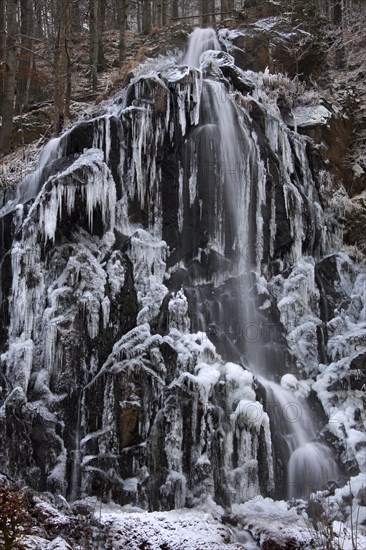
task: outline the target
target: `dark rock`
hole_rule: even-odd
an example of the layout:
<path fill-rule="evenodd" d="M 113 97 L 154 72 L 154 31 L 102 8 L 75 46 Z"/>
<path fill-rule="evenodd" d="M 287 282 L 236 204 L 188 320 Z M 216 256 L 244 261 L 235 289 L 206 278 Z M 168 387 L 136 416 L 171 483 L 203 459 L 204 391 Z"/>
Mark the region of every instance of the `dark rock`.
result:
<path fill-rule="evenodd" d="M 366 507 L 366 487 L 362 487 L 359 491 L 358 490 L 357 497 L 359 501 L 359 506 Z"/>
<path fill-rule="evenodd" d="M 340 280 L 337 261 L 337 256 L 333 255 L 324 259 L 316 265 L 315 272 L 316 281 L 321 295 L 321 300 L 320 304 L 321 310 L 321 319 L 326 322 L 335 316 L 335 311 L 339 303 L 347 303 L 348 298 L 342 291 L 340 285 Z"/>
<path fill-rule="evenodd" d="M 320 70 L 319 60 L 323 57 L 324 53 L 320 42 L 314 34 L 304 32 L 300 26 L 288 33 L 288 22 L 280 17 L 277 21 L 272 21 L 271 27 L 262 25 L 261 21 L 243 30 L 241 35 L 237 36 L 233 41 L 234 48 L 230 52 L 233 56 L 237 65 L 244 70 L 263 71 L 268 67 L 272 73 L 281 72 L 293 76 L 300 74 L 302 78 L 312 75 Z"/>

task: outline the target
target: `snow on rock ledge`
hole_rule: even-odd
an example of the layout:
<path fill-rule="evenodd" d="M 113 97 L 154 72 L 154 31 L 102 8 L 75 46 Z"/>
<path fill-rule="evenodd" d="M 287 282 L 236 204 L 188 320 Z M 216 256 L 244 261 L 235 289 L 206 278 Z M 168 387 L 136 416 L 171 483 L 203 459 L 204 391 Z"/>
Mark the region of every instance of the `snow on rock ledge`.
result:
<path fill-rule="evenodd" d="M 327 125 L 332 115 L 328 109 L 322 105 L 310 105 L 308 106 L 299 106 L 292 109 L 293 125 L 294 127 L 303 128 L 307 128 L 320 125 Z"/>

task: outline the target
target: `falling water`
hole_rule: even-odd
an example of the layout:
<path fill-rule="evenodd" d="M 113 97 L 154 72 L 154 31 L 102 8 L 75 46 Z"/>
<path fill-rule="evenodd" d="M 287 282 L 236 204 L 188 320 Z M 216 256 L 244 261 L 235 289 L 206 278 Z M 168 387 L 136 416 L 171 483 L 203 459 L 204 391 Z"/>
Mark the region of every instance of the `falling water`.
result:
<path fill-rule="evenodd" d="M 221 50 L 220 45 L 217 38 L 216 33 L 212 28 L 208 28 L 204 29 L 196 28 L 190 36 L 189 44 L 188 49 L 183 59 L 183 63 L 184 63 L 192 67 L 199 67 L 201 54 L 209 50 Z"/>
<path fill-rule="evenodd" d="M 255 272 L 259 273 L 261 258 L 261 218 L 259 214 L 266 181 L 266 170 L 260 158 L 258 146 L 246 123 L 243 111 L 239 109 L 228 93 L 223 83 L 204 78 L 202 92 L 202 109 L 198 131 L 207 141 L 205 149 L 209 155 L 204 161 L 216 171 L 216 178 L 219 182 L 216 198 L 215 235 L 212 245 L 220 254 L 227 256 L 230 250 L 235 261 L 232 267 L 241 280 L 240 315 L 241 332 L 245 332 L 252 327 L 260 327 L 261 321 L 259 316 L 253 287 L 255 283 Z M 245 355 L 243 359 L 257 375 L 266 390 L 269 410 L 274 429 L 280 439 L 281 450 L 287 461 L 287 494 L 288 498 L 305 496 L 338 477 L 337 467 L 330 449 L 316 440 L 317 434 L 306 400 L 268 379 L 276 376 L 276 365 L 269 366 L 259 339 L 248 337 L 245 342 Z M 191 35 L 188 50 L 184 60 L 188 65 L 197 66 L 205 50 L 220 49 L 212 29 L 196 29 Z M 230 211 L 233 236 L 229 243 L 227 223 L 224 219 L 224 210 Z M 254 258 L 247 251 L 255 251 Z M 291 411 L 296 412 L 296 416 L 291 418 Z"/>
<path fill-rule="evenodd" d="M 17 205 L 21 205 L 36 197 L 41 187 L 52 173 L 54 171 L 53 166 L 54 161 L 61 157 L 63 153 L 62 142 L 62 137 L 56 137 L 49 140 L 42 151 L 34 169 L 21 181 L 17 188 L 15 197 L 13 200 L 9 200 L 6 205 L 0 208 L 0 219 L 17 209 Z"/>
<path fill-rule="evenodd" d="M 266 390 L 268 400 L 267 405 L 276 434 L 280 444 L 282 454 L 288 462 L 287 471 L 286 492 L 289 498 L 306 496 L 325 486 L 329 481 L 337 479 L 339 472 L 330 449 L 316 440 L 316 431 L 308 405 L 305 399 L 273 382 L 259 378 Z"/>
<path fill-rule="evenodd" d="M 55 159 L 62 155 L 59 147 L 61 139 L 60 137 L 54 137 L 48 142 L 44 148 L 39 159 L 35 170 L 30 173 L 19 186 L 17 190 L 17 203 L 24 203 L 36 196 L 40 188 L 41 183 L 45 181 L 50 174 L 50 166 Z"/>

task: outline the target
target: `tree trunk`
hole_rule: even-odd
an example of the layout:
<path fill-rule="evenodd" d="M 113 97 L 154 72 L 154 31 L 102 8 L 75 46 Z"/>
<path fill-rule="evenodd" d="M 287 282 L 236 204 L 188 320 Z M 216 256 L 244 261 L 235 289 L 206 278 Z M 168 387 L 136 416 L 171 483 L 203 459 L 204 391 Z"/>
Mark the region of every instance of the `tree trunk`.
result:
<path fill-rule="evenodd" d="M 66 118 L 69 118 L 69 110 L 71 90 L 71 85 L 70 62 L 68 48 L 70 37 L 70 27 L 71 23 L 70 16 L 70 7 L 69 0 L 62 0 L 59 5 L 60 11 L 58 23 L 58 29 L 55 47 L 54 66 L 54 131 L 56 134 L 60 133 L 64 126 Z"/>
<path fill-rule="evenodd" d="M 200 23 L 202 27 L 204 27 L 208 25 L 209 21 L 208 12 L 209 14 L 207 0 L 199 0 L 199 7 Z"/>
<path fill-rule="evenodd" d="M 72 33 L 75 34 L 82 33 L 83 30 L 82 25 L 82 14 L 81 12 L 79 0 L 72 0 L 71 9 L 71 15 Z"/>
<path fill-rule="evenodd" d="M 98 4 L 98 0 L 89 0 L 89 49 L 90 65 L 91 87 L 93 91 L 97 91 L 97 75 L 98 53 L 98 45 L 97 26 Z"/>
<path fill-rule="evenodd" d="M 230 12 L 234 11 L 233 10 L 233 0 L 221 0 L 221 11 L 222 15 L 221 16 L 221 20 L 223 20 L 229 17 Z"/>
<path fill-rule="evenodd" d="M 33 1 L 34 9 L 34 35 L 36 38 L 40 38 L 44 37 L 44 33 L 42 31 L 42 11 L 41 0 L 35 0 Z"/>
<path fill-rule="evenodd" d="M 33 26 L 33 4 L 32 0 L 21 0 L 21 26 L 20 53 L 18 63 L 17 87 L 15 111 L 17 115 L 24 111 L 24 107 L 28 102 L 28 95 L 30 79 L 31 69 L 33 62 L 32 44 Z"/>
<path fill-rule="evenodd" d="M 207 0 L 207 9 L 209 14 L 209 22 L 210 24 L 214 24 L 216 20 L 215 15 L 215 0 Z"/>
<path fill-rule="evenodd" d="M 138 33 L 140 33 L 142 32 L 141 13 L 141 0 L 136 0 L 136 9 L 137 27 Z"/>
<path fill-rule="evenodd" d="M 5 0 L 0 0 L 0 60 L 3 61 L 5 57 Z"/>
<path fill-rule="evenodd" d="M 154 8 L 154 26 L 158 28 L 161 28 L 162 24 L 162 0 L 156 0 Z"/>
<path fill-rule="evenodd" d="M 18 31 L 16 15 L 17 13 L 17 0 L 7 0 L 6 5 L 6 16 L 7 30 L 6 43 L 5 66 L 4 89 L 2 106 L 1 110 L 2 118 L 2 122 L 0 136 L 0 149 L 3 153 L 10 149 L 12 135 L 15 91 L 16 49 L 16 36 Z"/>
<path fill-rule="evenodd" d="M 104 0 L 98 0 L 97 17 L 96 23 L 97 27 L 98 58 L 97 67 L 98 71 L 103 71 L 105 67 L 104 48 L 103 39 L 103 35 L 105 24 L 105 4 Z"/>
<path fill-rule="evenodd" d="M 0 63 L 3 64 L 5 60 L 5 0 L 0 0 Z M 3 75 L 0 78 L 0 107 L 3 103 L 3 96 L 4 86 Z"/>
<path fill-rule="evenodd" d="M 333 0 L 334 7 L 333 10 L 333 24 L 337 26 L 342 26 L 342 21 L 343 11 L 342 4 L 342 0 Z"/>
<path fill-rule="evenodd" d="M 151 28 L 151 0 L 142 0 L 142 32 L 143 34 L 147 34 L 150 32 Z"/>
<path fill-rule="evenodd" d="M 126 30 L 127 26 L 128 8 L 128 0 L 121 0 L 119 16 L 119 26 L 120 24 L 119 33 L 119 61 L 120 65 L 125 62 L 126 54 Z"/>
<path fill-rule="evenodd" d="M 114 29 L 119 30 L 120 30 L 120 23 L 121 19 L 120 10 L 120 4 L 118 0 L 113 0 L 112 5 L 112 25 Z"/>
<path fill-rule="evenodd" d="M 179 17 L 178 0 L 172 0 L 172 18 L 177 18 Z M 204 0 L 200 0 L 202 1 Z"/>
<path fill-rule="evenodd" d="M 344 43 L 343 38 L 343 29 L 342 31 L 343 23 L 343 7 L 342 0 L 333 0 L 334 4 L 333 15 L 333 24 L 340 28 L 340 37 L 336 47 L 336 65 L 338 69 L 342 69 L 345 65 L 346 55 Z"/>
<path fill-rule="evenodd" d="M 169 4 L 168 0 L 162 0 L 162 25 L 164 26 L 168 24 L 169 20 Z"/>

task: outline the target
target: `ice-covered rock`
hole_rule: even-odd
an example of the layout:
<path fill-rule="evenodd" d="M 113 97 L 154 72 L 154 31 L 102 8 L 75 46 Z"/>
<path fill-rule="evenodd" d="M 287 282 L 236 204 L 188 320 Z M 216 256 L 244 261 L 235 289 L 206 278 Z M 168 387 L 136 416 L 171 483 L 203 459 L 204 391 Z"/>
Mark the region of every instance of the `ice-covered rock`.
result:
<path fill-rule="evenodd" d="M 283 378 L 282 393 L 303 404 L 309 420 L 312 413 L 306 402 L 308 394 L 318 408 L 309 376 L 328 416 L 327 434 L 341 440 L 358 465 L 363 468 L 361 430 L 364 412 L 356 372 L 362 369 L 365 321 L 365 281 L 363 269 L 346 255 L 336 251 L 342 231 L 334 215 L 334 197 L 329 200 L 330 179 L 311 139 L 290 129 L 286 116 L 298 84 L 264 65 L 258 74 L 236 65 L 238 44 L 247 39 L 245 32 L 220 32 L 221 40 L 234 47 L 223 53 L 213 30 L 197 31 L 190 44 L 198 40 L 200 48 L 188 52 L 186 60 L 165 58 L 139 66 L 125 89 L 99 109 L 98 115 L 75 126 L 47 146 L 37 170 L 19 188 L 19 206 L 13 201 L 2 210 L 1 273 L 1 338 L 0 469 L 40 490 L 56 491 L 71 499 L 90 494 L 151 510 L 180 508 L 211 499 L 225 508 L 260 495 L 285 497 L 287 462 L 279 458 L 280 439 L 284 435 L 276 424 L 269 405 L 268 387 L 256 377 Z M 301 426 L 306 433 L 291 451 L 309 449 L 313 457 L 330 455 L 311 421 Z M 277 21 L 262 21 L 252 33 L 262 36 L 277 26 Z M 339 429 L 330 428 L 334 403 L 340 403 Z M 304 105 L 291 105 L 300 117 L 300 106 L 309 116 L 308 101 Z M 319 415 L 319 431 L 327 420 Z M 316 104 L 314 112 L 327 114 Z"/>

